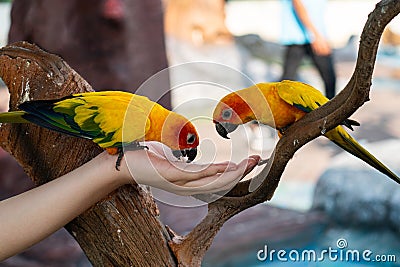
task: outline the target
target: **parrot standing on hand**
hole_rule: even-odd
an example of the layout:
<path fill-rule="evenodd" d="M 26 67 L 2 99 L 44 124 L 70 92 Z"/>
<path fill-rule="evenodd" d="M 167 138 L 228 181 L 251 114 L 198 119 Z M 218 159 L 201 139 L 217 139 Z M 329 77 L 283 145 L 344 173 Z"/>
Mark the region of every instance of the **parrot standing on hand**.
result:
<path fill-rule="evenodd" d="M 280 135 L 292 124 L 300 119 L 307 113 L 321 106 L 329 101 L 321 92 L 309 85 L 300 82 L 284 80 L 280 82 L 266 83 L 261 83 L 229 94 L 222 98 L 214 110 L 213 117 L 217 132 L 224 138 L 229 138 L 228 134 L 236 129 L 240 125 L 252 121 L 256 121 L 274 128 L 278 130 Z M 356 140 L 349 135 L 341 125 L 325 133 L 324 136 L 346 151 L 359 158 L 386 175 L 396 182 L 400 184 L 400 178 L 359 144 Z M 341 124 L 353 130 L 352 126 L 359 126 L 359 122 L 347 119 Z"/>
<path fill-rule="evenodd" d="M 90 139 L 101 147 L 106 149 L 109 154 L 118 155 L 115 169 L 119 170 L 120 163 L 123 156 L 123 147 L 135 149 L 144 149 L 146 146 L 140 146 L 138 142 L 143 141 L 158 141 L 171 148 L 176 158 L 187 157 L 189 163 L 197 156 L 197 148 L 199 141 L 197 132 L 193 124 L 184 117 L 167 109 L 143 96 L 119 91 L 104 91 L 75 94 L 60 99 L 28 101 L 17 106 L 22 111 L 16 111 L 0 113 L 0 123 L 33 123 L 48 129 L 78 137 Z"/>

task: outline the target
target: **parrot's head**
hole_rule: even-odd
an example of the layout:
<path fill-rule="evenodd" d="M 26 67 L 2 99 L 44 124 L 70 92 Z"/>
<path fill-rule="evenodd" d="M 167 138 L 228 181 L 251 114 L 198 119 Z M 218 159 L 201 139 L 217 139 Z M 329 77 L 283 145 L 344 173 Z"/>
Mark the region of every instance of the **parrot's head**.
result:
<path fill-rule="evenodd" d="M 228 134 L 232 132 L 240 125 L 256 119 L 253 110 L 250 105 L 245 96 L 239 92 L 234 92 L 227 95 L 223 98 L 219 102 L 214 110 L 213 115 L 213 121 L 215 124 L 216 130 L 220 136 L 224 138 L 229 139 Z"/>
<path fill-rule="evenodd" d="M 162 131 L 161 142 L 168 146 L 172 149 L 173 155 L 178 158 L 184 157 L 187 158 L 187 162 L 193 161 L 197 155 L 197 147 L 199 144 L 199 137 L 195 127 L 189 120 L 182 116 L 172 111 L 165 121 L 163 127 Z"/>

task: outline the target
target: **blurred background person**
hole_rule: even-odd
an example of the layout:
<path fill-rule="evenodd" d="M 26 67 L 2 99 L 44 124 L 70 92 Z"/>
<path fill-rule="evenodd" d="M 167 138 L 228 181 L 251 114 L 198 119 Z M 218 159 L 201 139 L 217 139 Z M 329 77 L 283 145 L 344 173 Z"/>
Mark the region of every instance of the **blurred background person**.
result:
<path fill-rule="evenodd" d="M 334 67 L 331 48 L 326 38 L 324 16 L 327 0 L 282 0 L 282 30 L 281 41 L 286 47 L 286 51 L 284 57 L 283 73 L 281 79 L 298 80 L 297 71 L 304 57 L 308 56 L 318 71 L 324 83 L 326 96 L 330 99 L 335 96 L 336 84 L 336 75 Z"/>

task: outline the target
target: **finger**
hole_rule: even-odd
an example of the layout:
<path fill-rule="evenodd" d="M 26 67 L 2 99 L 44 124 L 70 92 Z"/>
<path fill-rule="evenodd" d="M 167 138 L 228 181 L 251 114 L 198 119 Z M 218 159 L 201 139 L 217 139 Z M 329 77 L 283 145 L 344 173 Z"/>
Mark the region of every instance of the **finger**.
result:
<path fill-rule="evenodd" d="M 174 190 L 175 193 L 181 195 L 207 194 L 210 193 L 218 192 L 222 195 L 228 192 L 244 177 L 245 173 L 249 172 L 256 166 L 258 161 L 260 160 L 260 156 L 251 156 L 241 162 L 235 170 L 229 171 L 211 176 L 208 176 L 194 180 L 188 181 L 184 185 L 175 187 Z"/>
<path fill-rule="evenodd" d="M 225 185 L 221 187 L 216 186 L 215 188 L 210 188 L 207 193 L 213 193 L 217 192 L 223 195 L 227 193 L 242 179 L 256 167 L 258 162 L 261 158 L 260 156 L 254 155 L 255 156 L 250 156 L 249 158 L 244 160 L 239 164 L 238 169 L 245 168 L 245 170 L 238 178 L 233 180 Z M 242 165 L 243 163 L 243 166 L 239 166 Z"/>
<path fill-rule="evenodd" d="M 244 160 L 238 165 L 236 169 L 217 174 L 209 173 L 210 174 L 194 180 L 188 181 L 184 186 L 195 188 L 204 192 L 211 192 L 223 190 L 225 188 L 229 188 L 240 180 L 244 175 L 252 170 L 257 164 L 260 158 L 259 156 L 253 156 Z"/>
<path fill-rule="evenodd" d="M 199 177 L 205 177 L 214 175 L 220 173 L 228 172 L 237 170 L 238 166 L 238 165 L 232 162 L 228 162 L 226 163 L 220 163 L 208 165 L 206 169 L 203 171 L 199 173 Z"/>
<path fill-rule="evenodd" d="M 192 180 L 201 179 L 201 178 L 211 176 L 228 171 L 233 171 L 237 169 L 237 164 L 230 162 L 223 163 L 205 164 L 196 164 L 190 163 L 190 164 L 182 162 L 177 162 L 173 164 L 176 169 L 176 177 L 184 177 L 188 180 Z"/>
<path fill-rule="evenodd" d="M 260 160 L 260 156 L 256 155 L 253 155 L 248 158 L 243 160 L 238 166 L 238 170 L 240 170 L 240 172 L 238 172 L 238 179 L 236 179 L 232 182 L 221 188 L 214 188 L 217 190 L 213 190 L 216 192 L 220 190 L 229 190 L 235 185 L 256 167 L 259 160 Z"/>
<path fill-rule="evenodd" d="M 242 178 L 243 178 L 248 174 L 257 166 L 261 159 L 261 157 L 257 155 L 253 155 L 248 158 L 247 162 L 243 161 L 243 164 L 247 164 Z"/>

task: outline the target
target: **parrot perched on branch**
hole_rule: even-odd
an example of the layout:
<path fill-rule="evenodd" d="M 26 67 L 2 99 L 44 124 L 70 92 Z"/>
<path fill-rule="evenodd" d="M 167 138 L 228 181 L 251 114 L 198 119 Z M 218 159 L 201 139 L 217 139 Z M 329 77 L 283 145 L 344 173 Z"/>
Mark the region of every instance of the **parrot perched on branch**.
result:
<path fill-rule="evenodd" d="M 217 131 L 223 138 L 229 138 L 228 134 L 236 129 L 240 125 L 252 121 L 256 121 L 274 128 L 278 130 L 280 135 L 292 124 L 300 119 L 307 113 L 321 106 L 329 101 L 321 92 L 309 85 L 300 82 L 284 80 L 285 81 L 270 83 L 261 83 L 229 94 L 222 98 L 215 108 L 213 115 L 213 120 Z M 338 126 L 330 131 L 324 132 L 322 134 L 340 147 L 355 156 L 359 158 L 386 175 L 396 182 L 400 184 L 400 178 L 359 144 L 356 140 L 349 135 L 342 126 Z M 352 126 L 359 126 L 359 122 L 347 119 L 341 124 L 353 130 Z"/>
<path fill-rule="evenodd" d="M 101 147 L 106 149 L 109 154 L 118 155 L 115 169 L 119 170 L 120 163 L 123 156 L 123 147 L 130 149 L 142 149 L 146 146 L 140 146 L 138 141 L 158 141 L 170 147 L 176 157 L 187 157 L 188 162 L 193 161 L 197 154 L 197 147 L 200 142 L 195 127 L 184 117 L 167 109 L 143 96 L 117 91 L 101 91 L 76 94 L 59 99 L 28 101 L 17 106 L 22 111 L 16 111 L 0 113 L 0 123 L 33 123 L 48 129 L 78 137 L 90 139 Z"/>

